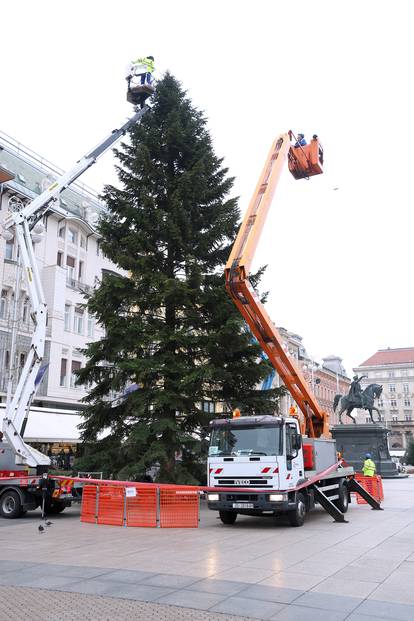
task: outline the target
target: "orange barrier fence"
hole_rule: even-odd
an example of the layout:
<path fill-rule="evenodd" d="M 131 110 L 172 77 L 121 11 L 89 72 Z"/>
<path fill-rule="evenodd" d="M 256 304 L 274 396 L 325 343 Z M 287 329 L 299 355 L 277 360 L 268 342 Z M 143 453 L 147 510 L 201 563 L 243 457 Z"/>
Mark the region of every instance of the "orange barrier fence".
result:
<path fill-rule="evenodd" d="M 366 491 L 368 491 L 370 495 L 374 497 L 378 502 L 382 502 L 384 499 L 384 495 L 381 476 L 379 475 L 375 475 L 371 477 L 356 473 L 355 478 Z M 369 504 L 358 493 L 357 496 L 357 504 Z"/>
<path fill-rule="evenodd" d="M 167 490 L 162 487 L 153 487 L 133 486 L 129 485 L 124 486 L 100 485 L 85 485 L 83 489 L 81 512 L 81 522 L 123 526 L 175 528 L 197 528 L 199 523 L 199 494 L 197 490 L 184 490 L 178 487 L 174 489 L 170 485 Z"/>

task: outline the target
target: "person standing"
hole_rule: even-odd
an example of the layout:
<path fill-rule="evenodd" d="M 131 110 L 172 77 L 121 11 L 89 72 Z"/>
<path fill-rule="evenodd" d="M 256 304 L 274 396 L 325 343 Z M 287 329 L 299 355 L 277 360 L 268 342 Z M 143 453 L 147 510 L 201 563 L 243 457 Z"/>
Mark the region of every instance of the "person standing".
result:
<path fill-rule="evenodd" d="M 362 468 L 364 476 L 368 476 L 371 477 L 375 476 L 376 471 L 376 467 L 375 463 L 372 459 L 372 457 L 370 453 L 366 453 L 365 458 L 365 460 L 363 464 L 363 468 Z"/>
<path fill-rule="evenodd" d="M 141 76 L 141 85 L 147 84 L 151 84 L 152 80 L 152 75 L 154 71 L 154 57 L 150 55 L 145 57 L 139 58 L 131 63 L 131 75 Z M 138 66 L 141 66 L 145 68 L 145 72 L 139 73 L 137 71 Z"/>

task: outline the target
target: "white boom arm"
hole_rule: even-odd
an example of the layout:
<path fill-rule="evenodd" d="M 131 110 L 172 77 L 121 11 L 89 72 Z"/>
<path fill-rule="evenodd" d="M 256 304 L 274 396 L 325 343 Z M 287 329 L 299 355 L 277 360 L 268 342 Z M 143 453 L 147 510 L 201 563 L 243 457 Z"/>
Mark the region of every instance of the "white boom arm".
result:
<path fill-rule="evenodd" d="M 60 193 L 78 178 L 133 125 L 141 120 L 144 114 L 150 109 L 145 105 L 119 129 L 115 130 L 96 147 L 77 162 L 71 170 L 65 173 L 39 196 L 19 211 L 10 214 L 3 227 L 7 229 L 14 228 L 24 272 L 27 282 L 32 311 L 31 315 L 35 326 L 30 349 L 13 398 L 7 403 L 3 423 L 3 432 L 15 452 L 16 463 L 33 467 L 50 465 L 50 459 L 25 443 L 21 435 L 23 422 L 29 411 L 38 386 L 36 379 L 43 358 L 45 343 L 47 309 L 39 272 L 34 253 L 30 230 L 42 217 L 50 203 L 55 200 Z M 62 215 L 70 216 L 69 212 L 59 209 Z"/>

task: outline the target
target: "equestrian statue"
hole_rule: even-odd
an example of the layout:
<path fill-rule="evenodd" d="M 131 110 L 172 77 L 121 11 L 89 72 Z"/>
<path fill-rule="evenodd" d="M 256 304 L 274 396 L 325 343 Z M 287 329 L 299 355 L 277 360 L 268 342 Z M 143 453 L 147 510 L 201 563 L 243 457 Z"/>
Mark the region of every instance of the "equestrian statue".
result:
<path fill-rule="evenodd" d="M 370 384 L 363 390 L 360 384 L 361 380 L 367 376 L 363 375 L 359 377 L 355 375 L 351 384 L 348 395 L 337 394 L 334 399 L 333 406 L 334 413 L 338 405 L 340 402 L 339 421 L 342 425 L 342 415 L 345 411 L 347 416 L 351 418 L 354 424 L 356 424 L 356 418 L 350 414 L 354 408 L 365 409 L 369 411 L 370 416 L 372 423 L 375 423 L 372 413 L 374 409 L 378 414 L 380 421 L 380 412 L 374 405 L 374 399 L 378 399 L 382 392 L 382 385 L 376 384 Z"/>

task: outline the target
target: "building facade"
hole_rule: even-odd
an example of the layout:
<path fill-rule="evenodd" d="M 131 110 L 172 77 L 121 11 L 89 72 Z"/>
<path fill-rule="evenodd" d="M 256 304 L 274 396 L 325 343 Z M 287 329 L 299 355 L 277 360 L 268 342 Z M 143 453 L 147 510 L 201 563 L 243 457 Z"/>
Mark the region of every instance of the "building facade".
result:
<path fill-rule="evenodd" d="M 101 278 L 105 271 L 117 271 L 114 265 L 103 256 L 99 246 L 99 235 L 94 227 L 104 207 L 93 190 L 81 184 L 74 184 L 60 195 L 59 205 L 71 214 L 65 219 L 50 206 L 42 219 L 45 229 L 42 240 L 35 244 L 35 252 L 48 309 L 44 363 L 48 365 L 33 404 L 38 412 L 50 415 L 51 427 L 56 427 L 52 414 L 76 414 L 81 407 L 80 401 L 86 393 L 85 387 L 75 385 L 75 372 L 86 363 L 81 351 L 88 342 L 100 339 L 103 334 L 102 328 L 84 307 L 86 294 Z M 33 325 L 27 287 L 18 258 L 18 250 L 14 239 L 8 240 L 0 238 L 0 403 L 4 406 L 8 387 L 14 392 L 30 346 Z M 9 210 L 31 201 L 53 182 L 62 172 L 50 163 L 4 134 L 0 134 L 0 166 L 14 174 L 14 179 L 0 185 L 0 220 L 4 221 Z M 34 437 L 25 436 L 28 441 L 47 441 L 46 433 L 38 434 L 29 420 Z M 57 430 L 50 428 L 50 433 L 56 441 Z M 77 432 L 73 423 L 72 435 Z"/>
<path fill-rule="evenodd" d="M 304 346 L 302 337 L 279 326 L 278 330 L 283 342 L 283 346 L 286 352 L 302 373 L 316 397 L 322 409 L 329 414 L 330 425 L 338 424 L 338 414 L 333 412 L 333 402 L 336 394 L 347 394 L 351 381 L 347 376 L 340 357 L 333 355 L 323 358 L 322 363 L 317 363 L 307 352 Z M 282 398 L 280 408 L 282 416 L 288 415 L 290 407 L 295 404 L 291 396 L 289 394 Z M 281 386 L 281 381 L 276 373 L 273 386 Z"/>
<path fill-rule="evenodd" d="M 372 383 L 382 384 L 383 389 L 380 399 L 375 403 L 380 412 L 381 420 L 390 431 L 389 440 L 389 451 L 405 451 L 409 442 L 413 439 L 414 429 L 413 413 L 414 403 L 414 348 L 403 348 L 393 349 L 389 348 L 384 350 L 379 350 L 354 370 L 355 374 L 368 376 L 360 383 L 363 388 Z M 358 410 L 358 422 L 370 422 L 368 412 Z"/>

